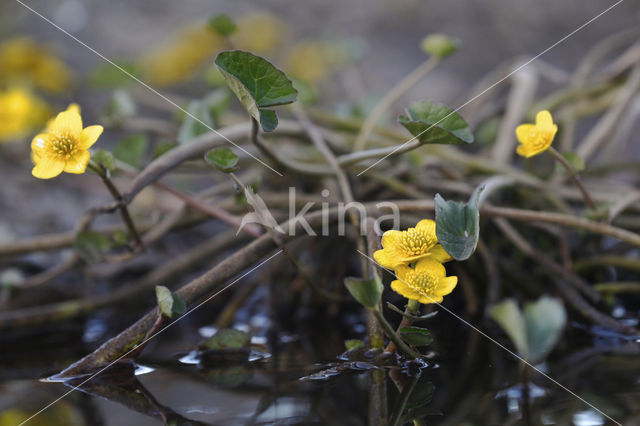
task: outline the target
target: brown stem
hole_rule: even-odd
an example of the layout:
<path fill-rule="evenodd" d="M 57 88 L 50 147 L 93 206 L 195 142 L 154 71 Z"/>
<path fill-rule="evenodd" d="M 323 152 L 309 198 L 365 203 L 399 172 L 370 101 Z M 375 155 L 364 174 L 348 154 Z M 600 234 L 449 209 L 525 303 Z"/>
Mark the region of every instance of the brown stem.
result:
<path fill-rule="evenodd" d="M 591 197 L 586 189 L 583 184 L 577 172 L 566 160 L 556 149 L 551 146 L 548 149 L 548 151 L 557 161 L 561 163 L 566 170 L 569 176 L 580 191 L 585 202 L 591 210 L 596 211 L 596 207 Z"/>

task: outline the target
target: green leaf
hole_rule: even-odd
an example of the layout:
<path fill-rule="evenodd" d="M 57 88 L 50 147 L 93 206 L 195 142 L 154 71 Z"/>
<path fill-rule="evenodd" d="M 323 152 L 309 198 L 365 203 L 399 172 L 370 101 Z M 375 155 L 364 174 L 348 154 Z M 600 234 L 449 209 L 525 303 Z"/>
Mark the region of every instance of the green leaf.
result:
<path fill-rule="evenodd" d="M 141 78 L 142 74 L 135 64 L 130 62 L 116 62 L 117 67 L 109 63 L 99 66 L 91 75 L 89 80 L 91 85 L 102 88 L 118 88 L 130 84 L 136 81 L 129 75 L 132 75 L 137 78 Z"/>
<path fill-rule="evenodd" d="M 148 139 L 146 135 L 142 134 L 133 134 L 126 137 L 119 142 L 114 149 L 113 155 L 114 155 L 116 159 L 135 167 L 140 167 L 143 163 L 144 157 L 146 153 L 148 144 Z"/>
<path fill-rule="evenodd" d="M 155 287 L 157 302 L 158 306 L 163 316 L 168 318 L 172 318 L 173 314 L 173 305 L 174 301 L 172 293 L 167 287 L 163 286 L 157 286 Z"/>
<path fill-rule="evenodd" d="M 565 152 L 561 154 L 563 157 L 575 171 L 575 172 L 579 173 L 585 169 L 585 165 L 584 161 L 577 153 L 571 152 Z M 567 174 L 566 168 L 558 162 L 556 164 L 556 169 L 557 173 L 563 174 Z"/>
<path fill-rule="evenodd" d="M 401 310 L 391 303 L 387 301 L 387 307 L 393 311 L 414 322 L 422 321 L 433 317 L 437 315 L 439 311 L 434 311 L 430 313 L 419 316 L 410 314 L 405 312 Z"/>
<path fill-rule="evenodd" d="M 345 285 L 350 293 L 359 303 L 368 308 L 372 309 L 376 309 L 381 298 L 384 288 L 376 273 L 373 278 L 366 280 L 361 278 L 351 277 L 344 278 Z"/>
<path fill-rule="evenodd" d="M 415 137 L 423 144 L 469 144 L 474 141 L 474 137 L 467 123 L 462 117 L 452 110 L 443 105 L 432 102 L 419 102 L 411 105 L 404 115 L 399 116 L 398 121 Z"/>
<path fill-rule="evenodd" d="M 215 148 L 211 150 L 205 154 L 205 160 L 220 170 L 226 173 L 230 173 L 237 170 L 238 157 L 230 149 L 225 147 Z"/>
<path fill-rule="evenodd" d="M 153 147 L 152 158 L 154 159 L 159 157 L 166 153 L 177 146 L 178 146 L 176 143 L 167 141 L 163 141 L 155 144 L 154 149 Z"/>
<path fill-rule="evenodd" d="M 91 263 L 97 262 L 102 259 L 102 255 L 113 246 L 109 237 L 99 232 L 91 231 L 88 230 L 79 232 L 76 236 L 74 244 L 78 253 L 86 262 Z"/>
<path fill-rule="evenodd" d="M 316 91 L 313 86 L 306 82 L 295 77 L 291 77 L 291 79 L 293 86 L 298 93 L 298 99 L 304 106 L 310 105 L 316 101 L 318 96 Z"/>
<path fill-rule="evenodd" d="M 124 118 L 134 116 L 137 110 L 137 106 L 135 101 L 128 91 L 122 89 L 118 89 L 113 92 L 113 94 L 105 109 L 105 115 L 106 117 L 116 121 L 121 120 Z"/>
<path fill-rule="evenodd" d="M 405 409 L 412 410 L 423 406 L 429 404 L 432 400 L 433 396 L 435 392 L 435 385 L 430 381 L 424 377 L 424 376 L 420 378 L 418 382 L 415 386 L 408 399 L 406 404 Z"/>
<path fill-rule="evenodd" d="M 112 240 L 115 246 L 124 246 L 127 242 L 127 235 L 123 230 L 119 229 L 114 232 L 112 236 Z"/>
<path fill-rule="evenodd" d="M 351 339 L 349 340 L 345 340 L 345 346 L 347 351 L 351 351 L 365 347 L 365 343 L 361 340 L 357 339 Z"/>
<path fill-rule="evenodd" d="M 557 343 L 566 324 L 566 312 L 562 303 L 558 300 L 547 296 L 543 296 L 535 302 L 526 303 L 523 313 L 514 300 L 508 299 L 493 307 L 490 312 L 491 317 L 502 327 L 514 344 L 519 354 L 533 364 L 543 361 Z"/>
<path fill-rule="evenodd" d="M 441 59 L 451 55 L 459 48 L 460 41 L 444 34 L 437 33 L 426 36 L 421 42 L 421 47 L 424 52 Z"/>
<path fill-rule="evenodd" d="M 250 345 L 251 341 L 251 336 L 244 332 L 234 329 L 222 329 L 217 331 L 215 335 L 204 342 L 202 346 L 207 349 L 219 350 L 222 349 L 241 349 Z"/>
<path fill-rule="evenodd" d="M 527 337 L 527 329 L 524 317 L 517 303 L 512 299 L 507 299 L 494 306 L 490 311 L 490 315 L 493 320 L 500 325 L 507 335 L 511 340 L 516 348 L 516 350 L 522 357 L 527 358 L 529 353 L 529 347 Z"/>
<path fill-rule="evenodd" d="M 559 300 L 547 296 L 543 296 L 537 301 L 526 304 L 524 310 L 524 315 L 526 326 L 529 351 L 528 358 L 534 364 L 543 361 L 556 344 L 566 324 L 566 312 L 563 304 Z"/>
<path fill-rule="evenodd" d="M 436 234 L 440 243 L 448 254 L 458 261 L 465 260 L 471 256 L 475 250 L 477 246 L 479 238 L 479 197 L 485 186 L 479 186 L 471 196 L 468 203 L 464 203 L 452 201 L 447 201 L 437 193 L 435 199 Z"/>
<path fill-rule="evenodd" d="M 100 165 L 111 172 L 115 171 L 115 160 L 113 154 L 103 149 L 98 149 L 91 155 L 91 159 L 96 163 Z"/>
<path fill-rule="evenodd" d="M 400 331 L 400 335 L 405 342 L 411 345 L 418 346 L 423 346 L 431 344 L 433 340 L 431 333 L 426 329 L 418 327 L 404 327 L 399 330 Z"/>
<path fill-rule="evenodd" d="M 270 131 L 277 127 L 277 118 L 276 113 L 266 108 L 289 104 L 296 100 L 297 92 L 285 74 L 265 59 L 244 51 L 235 50 L 222 52 L 216 57 L 215 62 L 224 77 L 227 84 L 241 102 L 251 116 L 262 125 L 263 130 Z"/>
<path fill-rule="evenodd" d="M 186 312 L 186 306 L 183 300 L 177 294 L 172 292 L 166 286 L 156 286 L 155 289 L 158 306 L 164 317 L 171 318 L 182 315 Z"/>
<path fill-rule="evenodd" d="M 208 22 L 208 26 L 214 31 L 218 34 L 224 37 L 228 37 L 236 31 L 237 27 L 231 18 L 226 14 L 217 14 L 212 17 Z"/>

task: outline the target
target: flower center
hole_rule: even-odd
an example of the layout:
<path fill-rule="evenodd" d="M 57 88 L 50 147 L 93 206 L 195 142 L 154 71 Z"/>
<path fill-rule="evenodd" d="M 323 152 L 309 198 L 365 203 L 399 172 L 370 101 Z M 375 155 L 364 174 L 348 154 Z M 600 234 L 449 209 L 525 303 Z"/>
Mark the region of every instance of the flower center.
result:
<path fill-rule="evenodd" d="M 60 158 L 65 159 L 69 159 L 76 149 L 77 143 L 75 138 L 67 134 L 58 135 L 52 138 L 50 145 L 50 149 L 54 154 Z"/>
<path fill-rule="evenodd" d="M 421 293 L 426 295 L 430 295 L 434 292 L 437 282 L 436 277 L 431 274 L 427 272 L 417 272 L 413 271 L 410 276 L 408 282 L 409 286 L 413 288 L 417 291 Z"/>
<path fill-rule="evenodd" d="M 418 256 L 426 253 L 437 243 L 437 239 L 435 237 L 430 238 L 422 232 L 413 228 L 411 228 L 403 232 L 403 238 L 400 245 L 405 254 L 409 256 Z"/>
<path fill-rule="evenodd" d="M 536 148 L 540 148 L 544 147 L 547 143 L 549 139 L 550 133 L 547 131 L 536 129 L 535 128 L 531 130 L 529 137 L 529 144 Z"/>

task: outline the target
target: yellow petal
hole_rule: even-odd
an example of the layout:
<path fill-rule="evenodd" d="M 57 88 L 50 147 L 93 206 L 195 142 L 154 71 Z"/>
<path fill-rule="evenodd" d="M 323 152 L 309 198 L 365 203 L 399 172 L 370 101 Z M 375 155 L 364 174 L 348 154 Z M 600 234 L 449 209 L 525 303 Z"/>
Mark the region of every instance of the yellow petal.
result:
<path fill-rule="evenodd" d="M 37 178 L 44 179 L 49 179 L 54 177 L 58 175 L 62 172 L 65 167 L 65 162 L 60 160 L 47 157 L 41 157 L 36 159 L 37 163 L 32 171 L 32 175 Z"/>
<path fill-rule="evenodd" d="M 438 262 L 443 263 L 452 260 L 452 256 L 447 253 L 443 247 L 439 244 L 438 244 L 428 251 L 428 256 L 429 258 Z"/>
<path fill-rule="evenodd" d="M 32 151 L 35 156 L 41 157 L 46 155 L 46 148 L 49 141 L 49 135 L 45 133 L 41 133 L 36 136 L 32 139 L 31 147 Z"/>
<path fill-rule="evenodd" d="M 88 163 L 90 158 L 89 152 L 85 150 L 77 150 L 73 155 L 65 164 L 64 171 L 68 173 L 81 174 L 85 172 Z"/>
<path fill-rule="evenodd" d="M 519 145 L 517 148 L 517 153 L 522 156 L 528 158 L 533 156 L 537 154 L 533 153 L 531 153 L 531 150 L 527 147 L 529 146 L 522 144 L 524 145 Z"/>
<path fill-rule="evenodd" d="M 103 131 L 103 127 L 99 125 L 94 125 L 85 128 L 82 132 L 80 136 L 79 144 L 78 148 L 85 150 L 92 146 L 97 140 Z"/>
<path fill-rule="evenodd" d="M 437 277 L 445 277 L 446 273 L 445 267 L 439 262 L 438 262 L 428 257 L 422 259 L 418 261 L 415 267 L 415 271 L 418 273 L 426 273 L 432 276 Z"/>
<path fill-rule="evenodd" d="M 391 282 L 391 288 L 396 292 L 408 299 L 417 300 L 423 303 L 430 303 L 428 302 L 422 302 L 421 300 L 425 299 L 423 295 L 417 291 L 407 285 L 404 281 L 400 280 L 395 280 Z"/>
<path fill-rule="evenodd" d="M 458 277 L 456 276 L 452 276 L 448 277 L 445 277 L 439 280 L 438 284 L 434 292 L 435 295 L 440 296 L 444 296 L 450 294 L 457 285 Z"/>
<path fill-rule="evenodd" d="M 373 256 L 375 261 L 384 268 L 393 269 L 397 266 L 402 264 L 403 262 L 399 255 L 393 250 L 389 248 L 376 251 Z"/>
<path fill-rule="evenodd" d="M 419 221 L 415 228 L 425 235 L 428 239 L 437 239 L 436 234 L 436 225 L 435 221 L 427 219 Z"/>
<path fill-rule="evenodd" d="M 538 112 L 536 116 L 536 126 L 543 128 L 549 128 L 553 126 L 554 125 L 552 117 L 549 111 L 545 110 L 541 110 L 543 111 Z"/>
<path fill-rule="evenodd" d="M 521 143 L 525 143 L 528 141 L 529 135 L 531 131 L 535 126 L 532 124 L 521 124 L 523 125 L 519 125 L 516 129 L 516 134 L 517 138 Z"/>
<path fill-rule="evenodd" d="M 401 240 L 402 236 L 402 232 L 400 231 L 394 230 L 391 230 L 384 232 L 381 242 L 383 248 L 389 248 L 394 246 L 397 242 Z"/>
<path fill-rule="evenodd" d="M 60 133 L 67 133 L 72 136 L 79 136 L 82 131 L 82 120 L 80 114 L 76 111 L 71 109 L 66 111 L 65 111 L 58 114 L 51 128 L 52 131 Z"/>

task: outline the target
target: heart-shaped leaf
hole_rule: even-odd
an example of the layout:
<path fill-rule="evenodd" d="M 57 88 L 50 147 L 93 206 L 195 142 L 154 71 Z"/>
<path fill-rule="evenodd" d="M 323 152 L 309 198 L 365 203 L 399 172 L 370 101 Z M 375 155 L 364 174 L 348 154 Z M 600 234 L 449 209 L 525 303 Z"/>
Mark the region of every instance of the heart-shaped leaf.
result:
<path fill-rule="evenodd" d="M 477 247 L 479 236 L 479 197 L 485 186 L 480 186 L 474 192 L 466 204 L 454 201 L 447 201 L 437 193 L 435 199 L 436 233 L 439 241 L 447 253 L 457 260 L 465 260 L 471 256 Z"/>
<path fill-rule="evenodd" d="M 423 144 L 452 144 L 456 145 L 469 144 L 474 141 L 474 136 L 465 120 L 454 111 L 443 105 L 432 102 L 420 102 L 412 104 L 407 110 L 406 115 L 399 116 L 398 121 L 416 138 Z"/>
<path fill-rule="evenodd" d="M 529 360 L 533 363 L 538 363 L 545 359 L 546 357 L 556 344 L 566 323 L 566 312 L 564 306 L 559 300 L 546 296 L 542 296 L 538 301 L 526 304 L 524 310 L 529 350 Z"/>
<path fill-rule="evenodd" d="M 376 309 L 381 298 L 384 288 L 376 273 L 372 279 L 364 279 L 352 277 L 348 277 L 344 279 L 345 285 L 350 293 L 359 303 L 368 308 L 372 309 Z"/>
<path fill-rule="evenodd" d="M 265 131 L 271 131 L 275 129 L 278 122 L 275 112 L 266 108 L 292 103 L 296 100 L 297 92 L 285 74 L 265 59 L 244 51 L 236 50 L 222 52 L 217 56 L 215 62 L 224 77 L 227 84 L 253 118 L 259 122 Z"/>
<path fill-rule="evenodd" d="M 238 158 L 231 149 L 224 147 L 213 149 L 206 153 L 205 160 L 220 170 L 226 173 L 230 173 L 237 170 Z"/>

